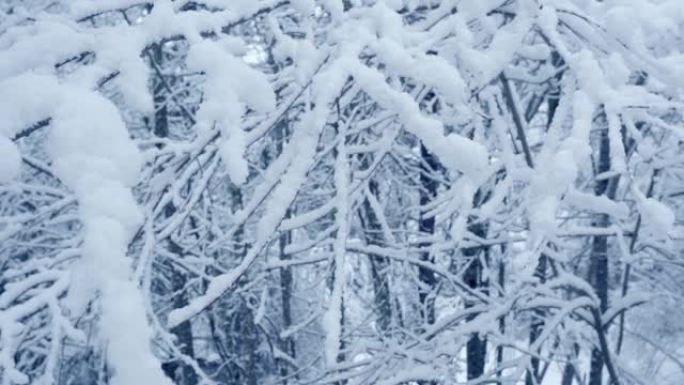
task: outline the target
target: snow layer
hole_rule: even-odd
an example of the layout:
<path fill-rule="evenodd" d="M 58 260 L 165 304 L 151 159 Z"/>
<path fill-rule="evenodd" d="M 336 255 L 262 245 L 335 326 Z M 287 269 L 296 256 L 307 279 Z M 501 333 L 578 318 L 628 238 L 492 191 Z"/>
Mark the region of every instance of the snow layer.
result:
<path fill-rule="evenodd" d="M 52 117 L 47 150 L 53 161 L 53 171 L 75 194 L 78 200 L 80 219 L 84 227 L 82 257 L 73 267 L 73 278 L 67 300 L 74 315 L 80 313 L 97 290 L 101 293 L 102 307 L 101 328 L 102 336 L 107 342 L 107 358 L 114 372 L 112 383 L 117 385 L 146 384 L 170 384 L 150 348 L 152 333 L 147 321 L 142 292 L 129 277 L 131 270 L 130 261 L 126 256 L 127 246 L 142 219 L 130 187 L 136 183 L 142 160 L 140 153 L 129 137 L 127 129 L 116 107 L 106 98 L 90 90 L 63 85 L 51 76 L 28 73 L 0 82 L 1 112 L 9 116 L 0 126 L 0 152 L 3 156 L 0 179 L 5 180 L 16 175 L 19 156 L 15 145 L 6 138 L 39 118 Z"/>
<path fill-rule="evenodd" d="M 205 132 L 209 130 L 216 124 L 222 133 L 222 139 L 219 145 L 219 153 L 227 167 L 228 173 L 233 183 L 240 185 L 246 181 L 248 174 L 248 166 L 244 156 L 246 145 L 245 134 L 240 126 L 241 120 L 248 107 L 260 113 L 266 113 L 272 111 L 275 107 L 275 96 L 270 85 L 263 74 L 251 68 L 243 61 L 227 52 L 226 47 L 217 42 L 205 41 L 193 45 L 188 54 L 188 66 L 199 71 L 204 71 L 207 77 L 204 86 L 203 101 L 197 114 L 197 121 L 198 129 Z"/>
<path fill-rule="evenodd" d="M 79 210 L 84 229 L 83 256 L 74 269 L 76 279 L 69 294 L 73 304 L 81 308 L 97 289 L 102 295 L 102 336 L 107 340 L 107 358 L 114 371 L 112 385 L 148 384 L 171 384 L 170 380 L 162 372 L 159 363 L 151 351 L 150 342 L 153 334 L 148 324 L 142 292 L 130 278 L 131 266 L 126 254 L 127 247 L 142 218 L 130 188 L 136 181 L 142 158 L 133 142 L 129 139 L 126 127 L 115 106 L 102 96 L 90 91 L 63 87 L 62 103 L 54 112 L 49 151 L 53 159 L 55 172 L 77 195 L 80 205 Z"/>

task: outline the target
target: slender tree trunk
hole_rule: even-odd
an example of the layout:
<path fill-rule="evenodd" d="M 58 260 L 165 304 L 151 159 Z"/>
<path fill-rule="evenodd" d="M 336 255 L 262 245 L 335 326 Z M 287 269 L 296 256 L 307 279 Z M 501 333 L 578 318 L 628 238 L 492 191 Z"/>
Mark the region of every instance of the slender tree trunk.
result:
<path fill-rule="evenodd" d="M 574 350 L 573 354 L 569 355 L 568 362 L 565 364 L 563 372 L 561 381 L 561 385 L 573 385 L 573 379 L 578 379 L 578 374 L 574 362 L 579 352 L 579 347 L 577 344 L 573 344 L 573 350 Z"/>
<path fill-rule="evenodd" d="M 418 276 L 421 286 L 419 289 L 419 299 L 421 320 L 425 325 L 433 324 L 435 320 L 435 311 L 434 307 L 435 297 L 434 289 L 436 288 L 437 280 L 433 270 L 423 267 L 419 267 L 418 272 Z M 420 203 L 421 207 L 427 205 L 436 195 L 438 184 L 436 180 L 429 175 L 439 168 L 438 162 L 433 154 L 428 151 L 425 146 L 421 144 L 420 149 L 422 161 L 421 163 L 420 186 Z M 434 234 L 435 228 L 435 217 L 423 217 L 421 213 L 419 224 L 419 228 L 421 236 L 428 236 Z M 433 258 L 428 250 L 420 253 L 420 260 L 426 262 L 432 262 Z M 429 242 L 420 246 L 426 247 L 429 246 Z"/>
<path fill-rule="evenodd" d="M 176 309 L 184 307 L 188 305 L 188 299 L 186 294 L 183 290 L 187 282 L 187 277 L 169 262 L 170 271 L 171 293 L 178 293 L 173 300 L 173 305 Z M 177 385 L 196 385 L 198 380 L 194 370 L 190 367 L 180 362 L 175 362 L 169 368 L 165 368 L 165 374 L 174 380 Z M 176 336 L 179 346 L 180 352 L 189 357 L 194 357 L 193 336 L 191 322 L 183 322 L 170 331 Z M 177 255 L 182 255 L 182 250 L 176 245 L 171 243 L 170 251 Z"/>
<path fill-rule="evenodd" d="M 600 301 L 600 309 L 601 313 L 605 312 L 608 306 L 608 240 L 606 235 L 595 235 L 592 240 L 590 259 L 590 281 Z M 604 364 L 603 353 L 599 347 L 595 347 L 591 353 L 591 357 L 589 379 L 588 385 L 601 385 Z M 599 146 L 599 152 L 597 160 L 597 166 L 596 175 L 610 170 L 610 152 L 608 135 L 607 130 L 600 131 Z M 597 214 L 592 225 L 597 228 L 606 228 L 609 224 L 609 217 L 605 214 Z M 598 197 L 608 192 L 610 180 L 602 180 L 597 182 L 595 189 L 595 193 Z"/>
<path fill-rule="evenodd" d="M 561 385 L 572 385 L 574 376 L 574 369 L 571 363 L 566 363 L 562 376 L 561 383 Z"/>
<path fill-rule="evenodd" d="M 535 310 L 533 313 L 533 318 L 530 332 L 529 341 L 530 345 L 534 344 L 544 328 L 545 321 L 544 323 L 545 313 L 541 310 Z M 540 379 L 540 359 L 536 356 L 532 356 L 530 364 L 531 368 L 527 372 L 525 381 L 526 385 L 535 385 L 539 383 Z M 546 255 L 542 254 L 539 259 L 538 266 L 537 264 L 535 275 L 540 281 L 543 284 L 546 280 L 548 258 Z M 535 354 L 541 353 L 538 351 L 531 352 Z"/>
<path fill-rule="evenodd" d="M 168 138 L 170 132 L 168 116 L 168 93 L 162 84 L 162 79 L 155 78 L 153 94 L 153 100 L 155 107 L 153 134 L 159 138 Z M 170 293 L 177 293 L 173 299 L 173 308 L 182 308 L 188 305 L 188 299 L 186 294 L 183 290 L 187 282 L 187 276 L 176 268 L 173 263 L 167 262 L 166 267 L 170 284 Z M 171 378 L 179 385 L 197 385 L 197 376 L 192 368 L 177 361 L 162 366 L 166 375 Z M 194 358 L 193 336 L 191 322 L 184 322 L 171 330 L 177 339 L 182 354 Z M 162 67 L 164 59 L 163 47 L 159 44 L 155 44 L 152 49 L 152 58 L 158 66 Z M 168 245 L 170 252 L 180 257 L 184 254 L 182 248 L 169 240 Z M 164 214 L 167 218 L 173 215 L 177 209 L 170 202 L 164 209 Z"/>
<path fill-rule="evenodd" d="M 344 175 L 341 184 L 337 174 L 341 170 L 340 166 L 346 165 L 347 159 L 347 155 L 346 150 L 341 147 L 346 147 L 346 127 L 341 127 L 338 123 L 334 123 L 333 127 L 338 138 L 340 138 L 340 144 L 333 149 L 333 153 L 335 172 L 335 184 L 336 194 L 347 190 L 348 176 Z M 344 259 L 338 259 L 338 244 L 335 243 L 331 249 L 333 260 L 331 266 L 331 274 L 329 284 L 329 289 L 332 297 L 335 295 L 335 286 L 339 279 L 343 289 L 345 285 L 344 280 L 344 265 L 337 264 L 344 261 Z M 344 362 L 346 344 L 343 338 L 346 324 L 344 290 L 341 289 L 339 301 L 339 348 L 337 352 L 337 356 L 334 358 L 335 362 Z M 340 232 L 345 232 L 344 236 L 347 236 L 345 227 L 348 217 L 346 211 L 350 208 L 336 205 L 335 221 L 338 223 L 340 218 L 344 218 L 341 225 L 337 228 L 335 236 L 335 242 L 340 238 Z M 336 385 L 345 385 L 348 380 L 344 379 L 333 382 Z M 343 246 L 339 246 L 343 249 L 340 252 L 344 255 L 346 251 Z M 348 196 L 344 196 L 345 202 Z M 338 120 L 340 117 L 338 109 Z M 343 208 L 344 214 L 341 213 Z M 341 199 L 340 195 L 337 199 Z"/>
<path fill-rule="evenodd" d="M 435 302 L 437 279 L 433 270 L 420 266 L 418 269 L 418 277 L 420 284 L 418 291 L 420 313 L 421 331 L 426 326 L 435 323 Z M 420 206 L 423 207 L 431 202 L 437 194 L 438 182 L 430 175 L 439 168 L 439 164 L 433 153 L 432 155 L 422 143 L 420 146 L 421 160 L 420 189 Z M 421 236 L 430 236 L 434 234 L 435 228 L 435 217 L 424 217 L 421 212 L 419 223 L 419 228 Z M 429 251 L 426 250 L 420 253 L 419 260 L 426 262 L 433 262 L 433 257 Z M 420 381 L 418 385 L 434 385 L 437 381 Z M 428 249 L 430 242 L 422 243 L 421 247 Z"/>
<path fill-rule="evenodd" d="M 281 305 L 283 329 L 286 330 L 293 326 L 293 318 L 292 301 L 294 289 L 294 280 L 292 267 L 286 266 L 279 270 L 280 285 L 281 291 Z M 274 158 L 281 154 L 289 134 L 289 127 L 287 121 L 283 121 L 275 130 L 275 153 Z M 286 253 L 285 249 L 292 241 L 292 230 L 282 232 L 278 240 L 279 248 L 279 261 L 289 261 L 292 257 Z M 289 336 L 281 340 L 281 350 L 293 359 L 296 359 L 296 348 L 295 341 L 293 336 Z M 280 373 L 283 378 L 288 377 L 290 364 L 287 362 L 280 362 Z M 288 208 L 285 217 L 290 218 L 292 214 L 292 210 Z M 283 382 L 287 385 L 287 379 Z"/>
<path fill-rule="evenodd" d="M 292 307 L 293 283 L 293 273 L 291 267 L 282 267 L 279 272 L 281 295 L 282 319 L 284 331 L 288 329 L 293 325 Z M 292 258 L 285 251 L 285 247 L 291 243 L 291 232 L 287 231 L 282 234 L 279 239 L 279 259 L 286 262 Z M 281 340 L 281 350 L 292 358 L 296 358 L 295 341 L 291 335 Z M 288 374 L 289 363 L 283 362 L 280 366 L 280 374 L 285 378 Z M 289 209 L 287 215 L 289 217 Z"/>
<path fill-rule="evenodd" d="M 487 343 L 486 339 L 474 333 L 468 340 L 466 349 L 467 365 L 467 376 L 468 380 L 476 379 L 484 374 L 486 358 L 486 347 Z M 483 280 L 483 271 L 485 267 L 482 262 L 481 253 L 485 253 L 484 260 L 487 260 L 488 248 L 479 246 L 462 250 L 464 257 L 472 258 L 464 274 L 464 281 L 471 289 L 478 290 L 486 286 Z M 468 230 L 476 236 L 482 238 L 486 237 L 487 227 L 484 223 L 475 223 L 468 226 Z M 468 308 L 475 305 L 466 301 L 465 307 Z M 476 316 L 474 315 L 468 317 L 469 322 Z M 477 196 L 481 193 L 478 192 Z"/>
<path fill-rule="evenodd" d="M 497 385 L 502 385 L 502 370 L 504 358 L 504 348 L 501 344 L 496 347 Z M 503 292 L 505 289 L 505 264 L 502 258 L 498 263 L 498 276 L 497 278 L 499 287 Z M 505 317 L 501 317 L 499 320 L 499 332 L 503 335 L 505 332 Z M 505 249 L 505 246 L 502 246 L 502 256 Z"/>
<path fill-rule="evenodd" d="M 380 255 L 370 254 L 369 259 L 373 284 L 375 309 L 377 314 L 376 321 L 378 330 L 382 336 L 386 336 L 389 331 L 392 319 L 392 311 L 389 280 L 389 259 Z M 359 210 L 359 214 L 366 242 L 369 245 L 381 246 L 383 237 L 382 232 L 382 227 L 379 220 L 368 199 L 365 199 L 362 204 Z M 369 182 L 369 192 L 377 199 L 379 195 L 378 182 L 372 179 Z"/>

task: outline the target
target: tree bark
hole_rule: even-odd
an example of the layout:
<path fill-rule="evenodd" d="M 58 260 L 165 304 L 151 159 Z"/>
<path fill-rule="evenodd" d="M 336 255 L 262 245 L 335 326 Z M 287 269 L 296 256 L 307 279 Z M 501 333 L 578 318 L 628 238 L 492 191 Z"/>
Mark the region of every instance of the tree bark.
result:
<path fill-rule="evenodd" d="M 158 79 L 159 74 L 155 79 L 153 97 L 155 108 L 153 134 L 159 138 L 168 138 L 170 133 L 168 114 L 168 98 L 167 91 L 162 84 L 163 79 Z M 188 305 L 187 295 L 183 290 L 187 282 L 187 277 L 170 262 L 166 262 L 166 266 L 171 293 L 177 293 L 173 299 L 173 307 L 177 309 Z M 196 385 L 198 380 L 193 369 L 179 361 L 174 361 L 166 364 L 162 367 L 166 375 L 171 378 L 179 385 Z M 190 322 L 184 322 L 171 330 L 177 339 L 180 352 L 186 356 L 194 358 L 194 354 L 192 326 Z M 161 44 L 153 44 L 151 58 L 157 66 L 161 66 L 164 60 L 163 48 Z M 168 240 L 168 247 L 170 252 L 180 257 L 184 251 L 176 244 Z M 170 203 L 164 209 L 164 214 L 167 218 L 173 215 L 177 209 Z"/>
<path fill-rule="evenodd" d="M 599 299 L 599 309 L 601 313 L 605 312 L 608 307 L 608 239 L 606 235 L 595 235 L 592 240 L 590 258 L 589 279 Z M 599 144 L 599 150 L 597 159 L 596 174 L 600 174 L 610 170 L 610 151 L 607 129 L 600 131 Z M 588 385 L 601 385 L 604 364 L 603 353 L 600 347 L 595 347 L 592 350 Z M 597 182 L 595 188 L 595 195 L 600 196 L 609 192 L 610 179 L 606 179 Z M 609 224 L 609 217 L 605 214 L 597 214 L 594 219 L 592 225 L 597 228 L 606 228 Z"/>
<path fill-rule="evenodd" d="M 466 346 L 467 368 L 467 376 L 468 380 L 476 379 L 484 374 L 486 358 L 486 347 L 487 343 L 486 339 L 474 333 L 469 339 Z M 464 274 L 464 282 L 472 289 L 477 290 L 487 286 L 483 280 L 483 271 L 485 267 L 482 262 L 481 253 L 484 253 L 484 260 L 487 260 L 488 248 L 479 246 L 470 248 L 463 249 L 463 256 L 472 259 Z M 487 227 L 484 223 L 472 223 L 468 226 L 468 230 L 476 236 L 482 238 L 486 237 Z M 465 307 L 469 308 L 475 305 L 466 301 Z M 472 315 L 467 318 L 470 322 L 476 315 Z"/>
<path fill-rule="evenodd" d="M 420 285 L 418 291 L 420 314 L 421 330 L 422 332 L 426 326 L 435 323 L 435 292 L 437 284 L 437 279 L 433 270 L 420 266 L 418 268 L 418 277 Z M 420 206 L 423 207 L 431 202 L 431 201 L 437 194 L 438 182 L 430 175 L 439 168 L 439 163 L 433 154 L 429 152 L 425 146 L 421 143 L 420 148 L 421 159 L 420 176 L 420 194 L 419 198 Z M 425 217 L 421 211 L 419 223 L 420 236 L 430 236 L 434 234 L 435 228 L 435 217 Z M 427 249 L 419 254 L 419 259 L 424 262 L 433 262 L 434 258 Z M 434 385 L 437 381 L 420 381 L 418 385 Z M 428 248 L 431 243 L 427 242 L 420 245 L 424 248 Z"/>
<path fill-rule="evenodd" d="M 371 270 L 374 294 L 374 302 L 376 313 L 376 321 L 378 330 L 383 337 L 387 336 L 392 320 L 392 314 L 391 299 L 389 281 L 389 259 L 380 255 L 370 254 L 369 259 Z M 365 199 L 359 209 L 359 213 L 366 243 L 369 245 L 382 246 L 382 227 L 379 220 L 368 199 Z M 379 195 L 378 182 L 372 179 L 368 183 L 370 192 L 376 199 Z"/>
<path fill-rule="evenodd" d="M 418 267 L 418 277 L 421 284 L 419 288 L 419 298 L 421 321 L 427 325 L 433 324 L 435 320 L 435 316 L 434 301 L 435 303 L 434 290 L 436 288 L 437 280 L 434 271 L 424 267 Z M 434 155 L 429 152 L 425 146 L 421 144 L 420 148 L 421 158 L 420 191 L 420 203 L 421 207 L 427 205 L 435 196 L 437 191 L 438 183 L 430 174 L 438 169 L 439 165 L 437 160 Z M 428 236 L 434 234 L 435 228 L 435 217 L 424 217 L 421 212 L 419 223 L 419 228 L 421 236 Z M 420 253 L 420 260 L 426 262 L 432 262 L 433 258 L 428 250 Z M 430 243 L 426 243 L 420 246 L 428 247 Z"/>

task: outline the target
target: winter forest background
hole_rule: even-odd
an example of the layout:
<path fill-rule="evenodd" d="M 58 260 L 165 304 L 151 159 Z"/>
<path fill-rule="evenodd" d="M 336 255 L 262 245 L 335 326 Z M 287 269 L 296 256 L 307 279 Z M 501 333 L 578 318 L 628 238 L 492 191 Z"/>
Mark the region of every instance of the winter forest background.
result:
<path fill-rule="evenodd" d="M 684 385 L 684 0 L 675 0 L 0 0 L 0 384 L 5 385 L 320 385 Z"/>

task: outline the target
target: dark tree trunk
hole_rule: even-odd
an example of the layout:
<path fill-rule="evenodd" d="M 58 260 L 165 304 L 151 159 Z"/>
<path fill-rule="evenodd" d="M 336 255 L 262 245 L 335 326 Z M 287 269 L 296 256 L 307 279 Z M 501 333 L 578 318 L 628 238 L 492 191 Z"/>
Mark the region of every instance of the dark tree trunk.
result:
<path fill-rule="evenodd" d="M 469 381 L 478 378 L 484 374 L 486 355 L 486 348 L 487 342 L 485 338 L 474 333 L 469 339 L 466 346 L 467 368 L 467 377 Z M 482 262 L 482 257 L 487 260 L 488 248 L 479 246 L 477 247 L 467 248 L 463 250 L 463 256 L 470 259 L 469 264 L 464 274 L 464 281 L 470 289 L 478 290 L 486 286 L 483 280 L 483 270 L 485 267 Z M 487 226 L 482 223 L 471 223 L 468 227 L 469 232 L 473 233 L 475 236 L 483 238 L 486 236 Z M 466 309 L 474 306 L 474 304 L 467 301 L 465 305 Z M 471 320 L 477 315 L 470 315 L 467 320 Z M 479 201 L 479 192 L 476 196 L 476 201 Z M 480 255 L 484 252 L 484 256 Z"/>
<path fill-rule="evenodd" d="M 419 267 L 418 272 L 418 276 L 421 286 L 418 291 L 419 295 L 420 313 L 423 324 L 433 324 L 435 320 L 435 314 L 434 303 L 435 301 L 434 292 L 437 282 L 435 274 L 433 270 L 423 267 Z M 437 191 L 438 183 L 431 175 L 439 166 L 438 162 L 432 154 L 421 144 L 420 148 L 421 156 L 420 193 L 420 205 L 422 207 L 430 203 L 435 196 Z M 435 228 L 435 217 L 423 217 L 421 213 L 419 224 L 419 228 L 421 236 L 428 236 L 434 234 Z M 420 260 L 426 262 L 432 262 L 433 258 L 427 250 L 420 253 Z M 421 246 L 428 247 L 428 243 Z"/>
<path fill-rule="evenodd" d="M 167 91 L 162 84 L 162 79 L 155 78 L 153 98 L 155 110 L 153 133 L 157 138 L 168 138 L 170 133 L 167 104 L 168 100 Z M 168 262 L 166 265 L 167 277 L 170 283 L 170 293 L 177 293 L 173 298 L 173 307 L 177 309 L 188 305 L 188 299 L 186 294 L 183 290 L 187 282 L 187 277 L 172 263 Z M 162 368 L 166 375 L 171 378 L 179 385 L 195 385 L 199 381 L 193 369 L 179 361 L 173 361 L 163 365 Z M 194 357 L 193 337 L 191 323 L 187 321 L 177 326 L 171 330 L 177 339 L 181 353 L 189 357 Z M 162 66 L 164 59 L 163 47 L 159 44 L 154 44 L 152 58 L 157 66 Z M 168 248 L 170 252 L 180 257 L 184 254 L 182 248 L 168 239 Z M 177 209 L 170 203 L 164 208 L 164 214 L 167 218 L 173 215 Z"/>
<path fill-rule="evenodd" d="M 369 260 L 373 285 L 377 329 L 382 337 L 388 335 L 392 319 L 392 299 L 390 294 L 389 279 L 389 259 L 380 255 L 374 254 L 369 254 Z M 382 246 L 384 237 L 382 227 L 377 213 L 375 212 L 369 199 L 364 199 L 358 211 L 361 225 L 366 244 L 376 246 Z M 378 201 L 379 195 L 379 187 L 378 183 L 375 179 L 371 178 L 368 183 L 369 192 L 376 201 Z M 361 159 L 361 164 L 364 169 L 368 169 L 371 165 L 372 161 L 370 157 L 366 156 Z"/>
<path fill-rule="evenodd" d="M 579 352 L 579 346 L 576 344 L 573 345 L 574 353 L 569 357 L 569 361 L 565 365 L 563 372 L 561 381 L 561 385 L 573 385 L 573 379 L 578 378 L 578 374 L 577 373 L 573 362 Z"/>
<path fill-rule="evenodd" d="M 281 293 L 281 301 L 283 329 L 287 330 L 293 325 L 292 308 L 291 304 L 293 292 L 293 275 L 291 267 L 284 267 L 279 270 Z M 279 239 L 279 259 L 282 261 L 287 261 L 291 259 L 289 255 L 285 253 L 285 247 L 291 243 L 291 232 L 287 231 L 282 234 Z M 281 340 L 281 349 L 292 358 L 296 358 L 295 342 L 293 336 L 288 336 Z M 280 366 L 280 374 L 285 378 L 288 374 L 289 363 L 283 362 Z M 288 214 L 289 217 L 289 209 Z"/>
<path fill-rule="evenodd" d="M 600 301 L 600 309 L 601 313 L 605 312 L 608 306 L 608 240 L 606 235 L 595 235 L 592 240 L 589 272 L 590 276 L 590 281 Z M 589 379 L 588 385 L 602 385 L 602 375 L 604 364 L 604 354 L 599 347 L 595 347 L 592 351 L 591 356 Z M 609 140 L 607 130 L 600 131 L 599 146 L 599 151 L 597 160 L 596 175 L 610 170 L 610 155 Z M 596 183 L 595 190 L 595 195 L 600 196 L 609 193 L 610 179 L 604 179 Z M 609 224 L 609 217 L 605 214 L 597 214 L 592 225 L 597 228 L 606 228 Z"/>
<path fill-rule="evenodd" d="M 497 385 L 502 385 L 501 376 L 502 378 L 502 371 L 504 356 L 504 348 L 502 345 L 498 345 L 496 349 L 497 378 Z M 499 287 L 503 292 L 505 289 L 505 264 L 502 258 L 498 263 L 498 276 L 497 278 Z M 499 320 L 499 332 L 503 335 L 505 332 L 505 317 L 501 317 Z M 505 248 L 502 245 L 502 256 L 504 253 Z"/>
<path fill-rule="evenodd" d="M 420 266 L 418 269 L 418 277 L 420 284 L 418 291 L 420 312 L 421 332 L 426 326 L 435 323 L 435 300 L 437 281 L 434 271 L 425 267 Z M 425 146 L 421 143 L 420 148 L 421 157 L 420 190 L 420 206 L 423 207 L 431 202 L 437 194 L 438 182 L 431 176 L 439 167 L 439 163 L 433 154 L 429 152 Z M 435 217 L 424 217 L 421 212 L 419 223 L 419 228 L 421 236 L 429 236 L 435 233 Z M 426 250 L 420 253 L 419 259 L 424 262 L 433 262 L 433 256 Z M 434 385 L 437 381 L 420 381 L 419 385 Z M 428 249 L 429 243 L 424 243 L 420 246 Z"/>
<path fill-rule="evenodd" d="M 374 297 L 374 302 L 376 313 L 376 321 L 378 330 L 382 336 L 386 336 L 389 330 L 392 319 L 392 315 L 391 300 L 389 282 L 389 262 L 388 258 L 374 254 L 370 254 L 369 259 L 373 283 Z M 383 238 L 381 225 L 379 220 L 368 199 L 363 201 L 359 213 L 366 243 L 369 245 L 381 246 Z M 369 182 L 369 191 L 376 199 L 379 195 L 378 182 L 372 179 Z"/>
<path fill-rule="evenodd" d="M 293 317 L 292 300 L 294 291 L 294 280 L 292 267 L 288 266 L 284 266 L 279 272 L 281 295 L 281 305 L 283 329 L 286 330 L 293 326 L 294 322 Z M 275 154 L 271 157 L 275 159 L 282 153 L 290 131 L 287 120 L 285 120 L 277 126 L 274 133 L 275 147 Z M 291 256 L 285 252 L 285 248 L 292 243 L 292 230 L 282 232 L 278 240 L 279 246 L 279 259 L 284 262 L 291 260 Z M 292 359 L 296 359 L 296 349 L 295 340 L 293 336 L 284 337 L 280 342 L 282 351 L 289 355 Z M 284 378 L 288 376 L 291 363 L 282 361 L 279 365 L 281 376 Z M 286 218 L 290 218 L 292 214 L 292 209 L 288 209 L 285 216 Z M 286 379 L 283 384 L 288 384 Z M 272 160 L 268 158 L 268 163 Z"/>

